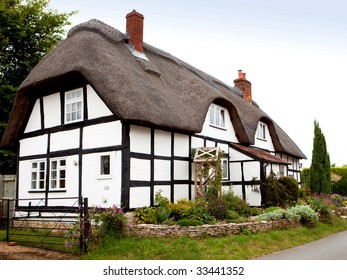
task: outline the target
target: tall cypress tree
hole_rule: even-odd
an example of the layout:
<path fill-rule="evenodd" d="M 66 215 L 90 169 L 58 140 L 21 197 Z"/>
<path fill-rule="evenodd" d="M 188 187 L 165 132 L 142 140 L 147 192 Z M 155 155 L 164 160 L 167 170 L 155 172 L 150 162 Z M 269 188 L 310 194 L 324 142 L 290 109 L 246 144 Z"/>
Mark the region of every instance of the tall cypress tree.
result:
<path fill-rule="evenodd" d="M 320 128 L 318 123 L 315 119 L 314 124 L 314 137 L 312 155 L 312 160 L 310 170 L 310 188 L 312 192 L 317 193 L 327 193 L 327 194 L 331 193 L 331 184 L 330 161 L 330 157 L 327 151 L 327 149 L 325 137 Z"/>

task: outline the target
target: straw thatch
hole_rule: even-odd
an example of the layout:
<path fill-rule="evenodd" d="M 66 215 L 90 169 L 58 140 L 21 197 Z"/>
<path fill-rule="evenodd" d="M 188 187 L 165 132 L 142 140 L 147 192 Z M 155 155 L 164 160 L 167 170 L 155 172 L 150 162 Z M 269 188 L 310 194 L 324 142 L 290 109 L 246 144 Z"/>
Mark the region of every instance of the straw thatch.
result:
<path fill-rule="evenodd" d="M 297 146 L 273 120 L 259 108 L 256 103 L 251 104 L 243 100 L 241 91 L 237 88 L 231 87 L 169 54 L 144 43 L 144 52 L 148 60 L 135 57 L 130 51 L 126 43 L 128 39 L 126 35 L 111 27 L 97 20 L 92 20 L 72 28 L 65 39 L 43 58 L 39 64 L 35 67 L 21 85 L 18 91 L 11 117 L 3 138 L 2 146 L 9 146 L 18 140 L 26 115 L 32 110 L 33 102 L 39 95 L 61 90 L 62 86 L 86 81 L 93 87 L 112 112 L 122 120 L 134 121 L 189 133 L 196 133 L 201 131 L 209 107 L 212 102 L 222 105 L 228 109 L 240 143 L 244 145 L 253 144 L 258 121 L 262 120 L 268 124 L 276 151 L 302 158 L 306 157 Z"/>

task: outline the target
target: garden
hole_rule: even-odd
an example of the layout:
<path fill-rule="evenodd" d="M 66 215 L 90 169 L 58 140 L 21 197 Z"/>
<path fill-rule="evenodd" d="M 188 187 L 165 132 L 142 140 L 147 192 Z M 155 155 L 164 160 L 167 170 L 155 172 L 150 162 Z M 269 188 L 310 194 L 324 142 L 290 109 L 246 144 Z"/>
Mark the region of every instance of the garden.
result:
<path fill-rule="evenodd" d="M 138 238 L 131 235 L 131 228 L 140 225 L 173 226 L 180 227 L 196 227 L 210 225 L 240 224 L 252 222 L 259 222 L 263 223 L 282 220 L 290 221 L 302 226 L 299 230 L 318 230 L 322 229 L 330 231 L 335 226 L 341 230 L 347 228 L 347 222 L 339 218 L 339 209 L 347 206 L 347 198 L 337 195 L 315 194 L 308 190 L 300 189 L 295 179 L 287 177 L 277 178 L 273 173 L 260 188 L 265 198 L 265 203 L 260 207 L 250 207 L 243 199 L 231 192 L 219 194 L 212 188 L 201 198 L 192 201 L 183 199 L 172 203 L 158 191 L 155 197 L 155 206 L 136 209 L 131 218 L 129 218 L 129 213 L 124 213 L 123 209 L 116 206 L 106 209 L 95 207 L 89 210 L 89 220 L 91 225 L 88 238 L 88 248 L 93 251 L 110 246 L 105 244 L 116 242 L 118 244 L 132 242 L 139 244 L 145 240 L 155 240 L 160 243 L 160 238 Z M 78 223 L 70 232 L 66 245 L 70 249 L 78 248 L 79 238 L 84 223 Z M 239 235 L 251 235 L 255 238 L 260 235 L 243 229 Z M 177 241 L 184 240 L 188 243 L 194 242 L 194 238 L 188 240 L 183 237 L 172 239 Z M 199 239 L 205 241 L 211 238 L 206 236 Z M 163 238 L 161 242 L 167 242 L 168 238 Z"/>

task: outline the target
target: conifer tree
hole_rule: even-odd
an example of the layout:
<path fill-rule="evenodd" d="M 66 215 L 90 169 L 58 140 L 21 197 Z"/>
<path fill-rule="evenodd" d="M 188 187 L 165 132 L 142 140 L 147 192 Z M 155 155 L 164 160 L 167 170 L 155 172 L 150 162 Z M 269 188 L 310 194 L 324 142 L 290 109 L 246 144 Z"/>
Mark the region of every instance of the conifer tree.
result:
<path fill-rule="evenodd" d="M 310 186 L 311 192 L 318 193 L 327 193 L 327 194 L 331 193 L 331 184 L 330 161 L 330 157 L 327 151 L 327 147 L 325 137 L 320 128 L 319 124 L 315 119 L 314 124 L 314 137 L 312 155 L 312 160 L 310 170 Z"/>

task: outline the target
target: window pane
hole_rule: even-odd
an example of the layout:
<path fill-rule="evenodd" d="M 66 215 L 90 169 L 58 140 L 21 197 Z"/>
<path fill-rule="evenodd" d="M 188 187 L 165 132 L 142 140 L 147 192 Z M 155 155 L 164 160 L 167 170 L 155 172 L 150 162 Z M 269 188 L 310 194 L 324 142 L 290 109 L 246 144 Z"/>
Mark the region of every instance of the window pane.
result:
<path fill-rule="evenodd" d="M 66 160 L 60 160 L 60 166 L 66 166 Z"/>
<path fill-rule="evenodd" d="M 40 180 L 39 184 L 39 188 L 42 189 L 44 189 L 44 180 Z"/>
<path fill-rule="evenodd" d="M 210 108 L 210 124 L 214 124 L 214 120 L 215 120 L 214 116 L 215 112 L 214 114 L 214 108 L 212 105 Z"/>
<path fill-rule="evenodd" d="M 57 179 L 57 171 L 52 171 L 51 174 L 51 179 L 54 180 L 52 179 Z"/>
<path fill-rule="evenodd" d="M 36 172 L 32 172 L 31 175 L 31 189 L 36 189 L 37 181 L 37 174 Z"/>
<path fill-rule="evenodd" d="M 59 184 L 60 182 L 60 188 L 65 188 L 65 179 L 60 179 Z"/>
<path fill-rule="evenodd" d="M 51 180 L 51 187 L 52 189 L 56 189 L 57 187 L 57 181 L 55 180 Z"/>
<path fill-rule="evenodd" d="M 221 112 L 221 122 L 220 126 L 223 127 L 225 127 L 225 111 L 223 110 L 219 111 Z"/>
<path fill-rule="evenodd" d="M 222 178 L 224 179 L 228 178 L 228 161 L 225 159 L 223 159 L 222 162 Z"/>
<path fill-rule="evenodd" d="M 218 108 L 216 108 L 216 112 L 215 117 L 216 115 L 215 125 L 220 126 L 220 109 Z"/>
<path fill-rule="evenodd" d="M 40 162 L 40 170 L 43 171 L 45 170 L 45 163 L 44 162 Z"/>
<path fill-rule="evenodd" d="M 57 168 L 57 161 L 52 161 L 51 164 L 51 168 L 52 170 L 56 170 Z"/>
<path fill-rule="evenodd" d="M 59 175 L 60 179 L 65 179 L 65 170 L 60 170 L 60 171 Z"/>
<path fill-rule="evenodd" d="M 36 169 L 37 167 L 37 163 L 35 162 L 36 163 L 32 163 L 32 169 Z"/>
<path fill-rule="evenodd" d="M 104 156 L 101 156 L 100 159 L 100 174 L 103 175 L 109 175 L 110 173 L 110 156 L 108 155 Z"/>

